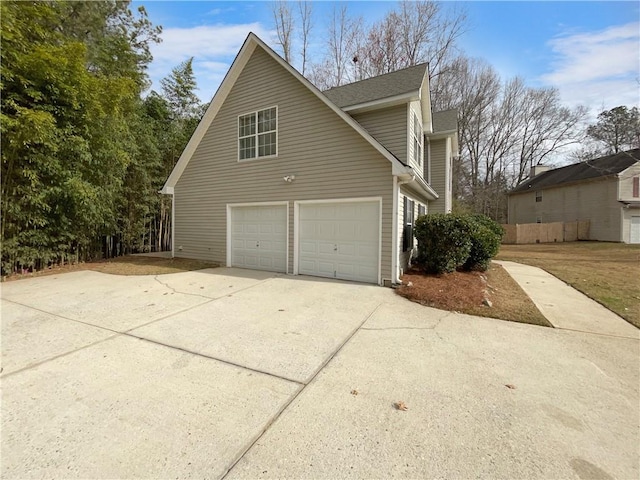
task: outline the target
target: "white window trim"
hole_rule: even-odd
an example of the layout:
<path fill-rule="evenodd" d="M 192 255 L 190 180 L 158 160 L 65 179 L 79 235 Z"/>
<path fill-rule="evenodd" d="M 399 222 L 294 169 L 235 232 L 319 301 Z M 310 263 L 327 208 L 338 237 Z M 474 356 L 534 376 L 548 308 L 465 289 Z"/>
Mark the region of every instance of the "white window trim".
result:
<path fill-rule="evenodd" d="M 237 162 L 243 162 L 267 159 L 272 159 L 278 157 L 279 149 L 279 110 L 277 105 L 271 106 L 244 113 L 237 116 L 236 129 Z M 258 112 L 273 109 L 274 107 L 276 111 L 276 128 L 275 132 L 276 136 L 276 152 L 274 155 L 262 156 L 258 156 L 258 150 L 259 146 L 258 141 Z M 255 143 L 255 157 L 242 159 L 240 157 L 240 136 L 239 134 L 240 118 L 252 114 L 256 116 L 256 131 L 254 135 L 256 140 Z M 246 136 L 241 138 L 247 138 Z"/>
<path fill-rule="evenodd" d="M 299 214 L 300 205 L 309 204 L 343 203 L 372 202 L 378 202 L 379 211 L 378 228 L 378 239 L 379 243 L 378 254 L 378 285 L 382 285 L 382 270 L 381 266 L 382 254 L 382 197 L 358 197 L 356 198 L 324 199 L 294 201 L 294 241 L 293 264 L 293 275 L 299 275 Z"/>
<path fill-rule="evenodd" d="M 235 207 L 249 207 L 254 206 L 258 207 L 271 206 L 286 206 L 286 213 L 287 223 L 286 227 L 287 231 L 286 238 L 286 267 L 285 272 L 289 275 L 289 205 L 289 201 L 275 201 L 273 202 L 262 202 L 240 203 L 232 203 L 226 205 L 226 267 L 232 267 L 232 247 L 231 243 L 232 233 L 232 209 Z"/>
<path fill-rule="evenodd" d="M 411 120 L 411 134 L 412 132 L 411 141 L 414 146 L 413 151 L 413 156 L 412 160 L 416 163 L 418 167 L 423 167 L 423 163 L 424 147 L 422 127 L 421 122 L 414 110 L 411 110 L 412 115 Z M 421 155 L 417 155 L 415 147 L 416 142 L 420 148 Z"/>

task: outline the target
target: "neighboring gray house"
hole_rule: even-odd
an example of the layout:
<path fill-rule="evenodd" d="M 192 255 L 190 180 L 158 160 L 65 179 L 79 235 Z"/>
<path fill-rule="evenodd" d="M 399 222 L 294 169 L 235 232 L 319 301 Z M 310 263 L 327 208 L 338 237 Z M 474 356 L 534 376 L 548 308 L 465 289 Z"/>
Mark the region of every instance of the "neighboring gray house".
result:
<path fill-rule="evenodd" d="M 632 243 L 640 243 L 640 149 L 635 149 L 551 170 L 545 170 L 539 174 L 541 165 L 533 168 L 530 177 L 509 193 L 508 206 L 509 224 L 563 222 L 570 222 L 580 220 L 590 220 L 589 238 L 593 240 Z"/>
<path fill-rule="evenodd" d="M 410 232 L 414 220 L 420 213 L 451 211 L 451 161 L 457 153 L 457 125 L 454 112 L 431 113 L 428 73 L 426 64 L 321 92 L 254 35 L 250 33 L 161 192 L 173 195 L 173 256 L 208 260 L 231 266 L 383 284 L 397 283 L 416 245 Z"/>

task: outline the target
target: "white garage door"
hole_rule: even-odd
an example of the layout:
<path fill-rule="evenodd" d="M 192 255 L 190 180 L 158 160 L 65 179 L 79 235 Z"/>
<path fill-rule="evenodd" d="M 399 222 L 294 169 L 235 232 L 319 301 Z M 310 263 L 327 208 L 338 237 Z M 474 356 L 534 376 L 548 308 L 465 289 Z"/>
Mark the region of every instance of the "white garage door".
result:
<path fill-rule="evenodd" d="M 298 274 L 318 276 L 371 283 L 379 283 L 380 223 L 380 205 L 378 201 L 366 202 L 320 203 L 300 204 L 298 219 Z"/>
<path fill-rule="evenodd" d="M 231 266 L 245 268 L 265 270 L 277 272 L 286 272 L 287 207 L 283 206 L 244 206 L 231 208 Z"/>
<path fill-rule="evenodd" d="M 632 216 L 630 226 L 630 243 L 635 244 L 640 243 L 640 216 Z"/>

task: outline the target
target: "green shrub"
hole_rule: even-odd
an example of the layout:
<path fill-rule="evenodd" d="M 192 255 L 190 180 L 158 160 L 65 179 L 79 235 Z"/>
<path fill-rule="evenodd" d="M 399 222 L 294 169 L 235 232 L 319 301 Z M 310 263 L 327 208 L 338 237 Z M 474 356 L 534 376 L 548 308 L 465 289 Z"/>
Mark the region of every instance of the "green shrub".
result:
<path fill-rule="evenodd" d="M 471 270 L 486 271 L 490 263 L 490 261 L 498 252 L 504 232 L 503 227 L 485 215 L 473 214 L 466 216 L 470 226 L 471 236 L 471 248 L 469 256 L 462 266 L 462 270 Z"/>
<path fill-rule="evenodd" d="M 418 252 L 417 263 L 429 273 L 442 273 L 451 272 L 457 269 L 483 271 L 487 269 L 491 258 L 497 254 L 504 231 L 502 226 L 484 215 L 470 214 L 431 214 L 417 218 L 415 223 L 414 234 L 418 241 Z"/>
<path fill-rule="evenodd" d="M 472 244 L 470 234 L 470 223 L 464 216 L 448 214 L 430 214 L 418 218 L 415 223 L 414 234 L 418 241 L 418 255 L 417 262 L 429 273 L 438 273 L 452 272 L 465 263 L 471 251 Z"/>

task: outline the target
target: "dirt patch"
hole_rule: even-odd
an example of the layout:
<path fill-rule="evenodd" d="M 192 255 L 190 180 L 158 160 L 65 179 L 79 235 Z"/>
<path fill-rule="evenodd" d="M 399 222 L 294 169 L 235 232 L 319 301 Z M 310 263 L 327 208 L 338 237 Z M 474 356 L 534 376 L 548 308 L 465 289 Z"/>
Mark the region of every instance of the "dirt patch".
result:
<path fill-rule="evenodd" d="M 544 326 L 552 326 L 541 313 L 522 289 L 502 267 L 492 263 L 487 272 L 456 272 L 439 275 L 430 275 L 415 269 L 407 272 L 402 278 L 403 285 L 395 290 L 399 295 L 426 306 L 451 311 L 474 315 Z M 491 306 L 486 305 L 486 299 L 490 302 Z"/>
<path fill-rule="evenodd" d="M 51 267 L 40 271 L 17 274 L 3 278 L 3 281 L 11 281 L 41 276 L 86 270 L 91 270 L 109 274 L 130 276 L 135 275 L 158 275 L 219 267 L 217 264 L 196 260 L 177 258 L 150 257 L 134 255 L 130 255 L 106 260 Z"/>

